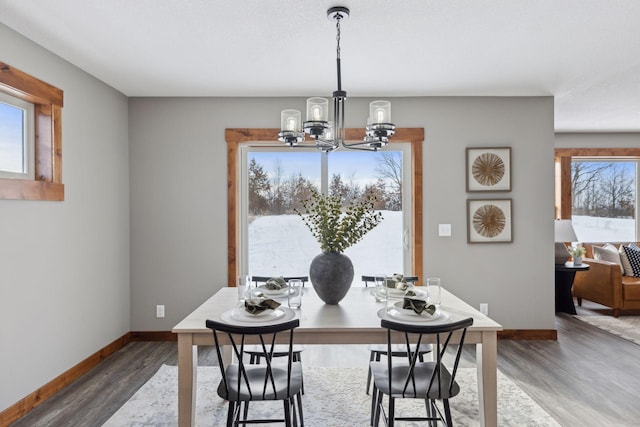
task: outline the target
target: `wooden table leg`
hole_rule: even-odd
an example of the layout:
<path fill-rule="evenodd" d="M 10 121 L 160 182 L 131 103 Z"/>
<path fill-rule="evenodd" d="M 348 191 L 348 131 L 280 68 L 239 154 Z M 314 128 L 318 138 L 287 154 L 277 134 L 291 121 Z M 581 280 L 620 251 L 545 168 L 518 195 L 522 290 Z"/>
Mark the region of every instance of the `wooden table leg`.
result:
<path fill-rule="evenodd" d="M 481 343 L 476 344 L 476 355 L 478 386 L 478 391 L 481 427 L 497 427 L 497 333 L 494 331 L 482 332 L 482 338 Z"/>
<path fill-rule="evenodd" d="M 178 425 L 181 427 L 193 427 L 195 424 L 195 414 L 197 375 L 197 346 L 193 346 L 193 335 L 185 333 L 183 334 L 178 334 Z"/>

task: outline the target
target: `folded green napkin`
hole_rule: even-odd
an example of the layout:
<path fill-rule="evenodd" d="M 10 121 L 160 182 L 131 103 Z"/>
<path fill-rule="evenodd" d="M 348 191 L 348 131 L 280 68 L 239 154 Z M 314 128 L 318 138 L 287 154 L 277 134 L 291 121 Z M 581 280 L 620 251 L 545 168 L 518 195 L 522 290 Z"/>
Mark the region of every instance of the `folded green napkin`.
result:
<path fill-rule="evenodd" d="M 424 300 L 404 297 L 403 301 L 403 309 L 412 310 L 419 315 L 423 312 L 427 312 L 430 316 L 434 314 L 436 310 L 436 306 L 428 303 Z"/>
<path fill-rule="evenodd" d="M 275 309 L 282 305 L 278 302 L 271 299 L 265 298 L 253 298 L 251 299 L 245 299 L 245 311 L 251 314 L 256 315 L 268 309 Z"/>
<path fill-rule="evenodd" d="M 265 284 L 265 288 L 269 290 L 280 290 L 286 288 L 288 285 L 286 281 L 285 281 L 283 277 L 275 277 L 267 280 Z"/>
<path fill-rule="evenodd" d="M 413 287 L 409 282 L 408 284 L 402 274 L 394 274 L 386 279 L 386 286 L 389 288 L 405 291 Z"/>

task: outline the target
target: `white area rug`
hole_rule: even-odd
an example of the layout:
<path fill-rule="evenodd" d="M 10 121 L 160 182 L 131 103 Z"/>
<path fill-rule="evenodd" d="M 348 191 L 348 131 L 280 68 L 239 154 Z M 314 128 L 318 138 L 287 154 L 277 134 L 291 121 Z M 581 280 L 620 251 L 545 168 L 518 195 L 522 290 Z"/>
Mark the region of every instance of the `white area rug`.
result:
<path fill-rule="evenodd" d="M 318 368 L 304 367 L 305 393 L 303 397 L 304 418 L 306 426 L 341 426 L 368 426 L 370 414 L 370 396 L 365 394 L 366 368 Z M 163 365 L 149 381 L 103 425 L 110 427 L 133 426 L 177 426 L 177 367 Z M 499 371 L 498 374 L 498 426 L 560 426 L 516 385 Z M 226 418 L 227 403 L 217 396 L 216 390 L 220 377 L 218 367 L 199 367 L 196 412 L 196 426 L 224 426 Z M 479 416 L 475 368 L 460 369 L 458 376 L 462 392 L 450 401 L 455 426 L 479 426 Z M 268 416 L 281 416 L 282 407 L 280 402 L 254 402 L 251 407 L 250 414 L 257 411 Z M 397 411 L 413 410 L 420 415 L 424 415 L 424 405 L 419 401 L 405 399 L 397 405 Z M 425 425 L 405 422 L 401 425 Z"/>
<path fill-rule="evenodd" d="M 603 330 L 611 333 L 636 344 L 640 345 L 640 317 L 636 316 L 621 316 L 617 318 L 610 316 L 573 316 L 578 319 Z"/>

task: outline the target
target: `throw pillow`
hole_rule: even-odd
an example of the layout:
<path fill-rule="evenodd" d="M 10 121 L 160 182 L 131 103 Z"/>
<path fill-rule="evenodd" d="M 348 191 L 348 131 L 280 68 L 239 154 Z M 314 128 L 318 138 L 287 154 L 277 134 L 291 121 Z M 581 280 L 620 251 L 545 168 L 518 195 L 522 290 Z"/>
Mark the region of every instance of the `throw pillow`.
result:
<path fill-rule="evenodd" d="M 633 246 L 629 245 L 630 246 L 623 246 L 623 250 L 628 259 L 629 262 L 632 268 L 633 273 L 632 275 L 636 277 L 640 277 L 640 249 L 634 245 Z"/>
<path fill-rule="evenodd" d="M 624 269 L 622 265 L 620 254 L 618 252 L 617 248 L 613 245 L 608 244 L 601 247 L 602 246 L 593 245 L 592 248 L 594 259 L 606 261 L 615 263 L 619 265 L 622 274 L 624 274 Z M 613 249 L 609 248 L 612 247 Z"/>
<path fill-rule="evenodd" d="M 625 246 L 621 244 L 618 251 L 621 259 L 621 263 L 623 267 L 624 272 L 623 274 L 627 276 L 633 276 L 633 270 L 626 254 L 623 248 Z"/>

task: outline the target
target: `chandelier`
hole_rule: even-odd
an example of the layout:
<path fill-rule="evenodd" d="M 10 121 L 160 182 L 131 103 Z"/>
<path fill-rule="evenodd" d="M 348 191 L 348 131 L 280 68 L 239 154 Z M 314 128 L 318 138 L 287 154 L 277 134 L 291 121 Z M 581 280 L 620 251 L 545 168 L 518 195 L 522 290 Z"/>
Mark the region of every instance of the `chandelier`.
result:
<path fill-rule="evenodd" d="M 322 151 L 330 152 L 335 150 L 341 146 L 347 149 L 354 149 L 376 151 L 387 144 L 389 139 L 395 132 L 395 126 L 391 121 L 391 106 L 389 101 L 377 100 L 370 103 L 365 136 L 362 142 L 355 142 L 349 143 L 345 141 L 344 106 L 347 95 L 346 91 L 342 90 L 340 47 L 340 35 L 341 22 L 349 17 L 349 9 L 341 6 L 328 8 L 327 15 L 328 19 L 336 22 L 337 42 L 336 56 L 337 70 L 337 90 L 333 92 L 333 121 L 329 121 L 329 102 L 327 98 L 317 97 L 308 98 L 306 106 L 306 121 L 301 122 L 301 111 L 293 109 L 286 109 L 281 112 L 281 130 L 278 135 L 278 139 L 291 147 L 304 145 L 297 145 L 305 140 L 305 134 L 310 135 L 315 141 L 315 147 Z"/>

